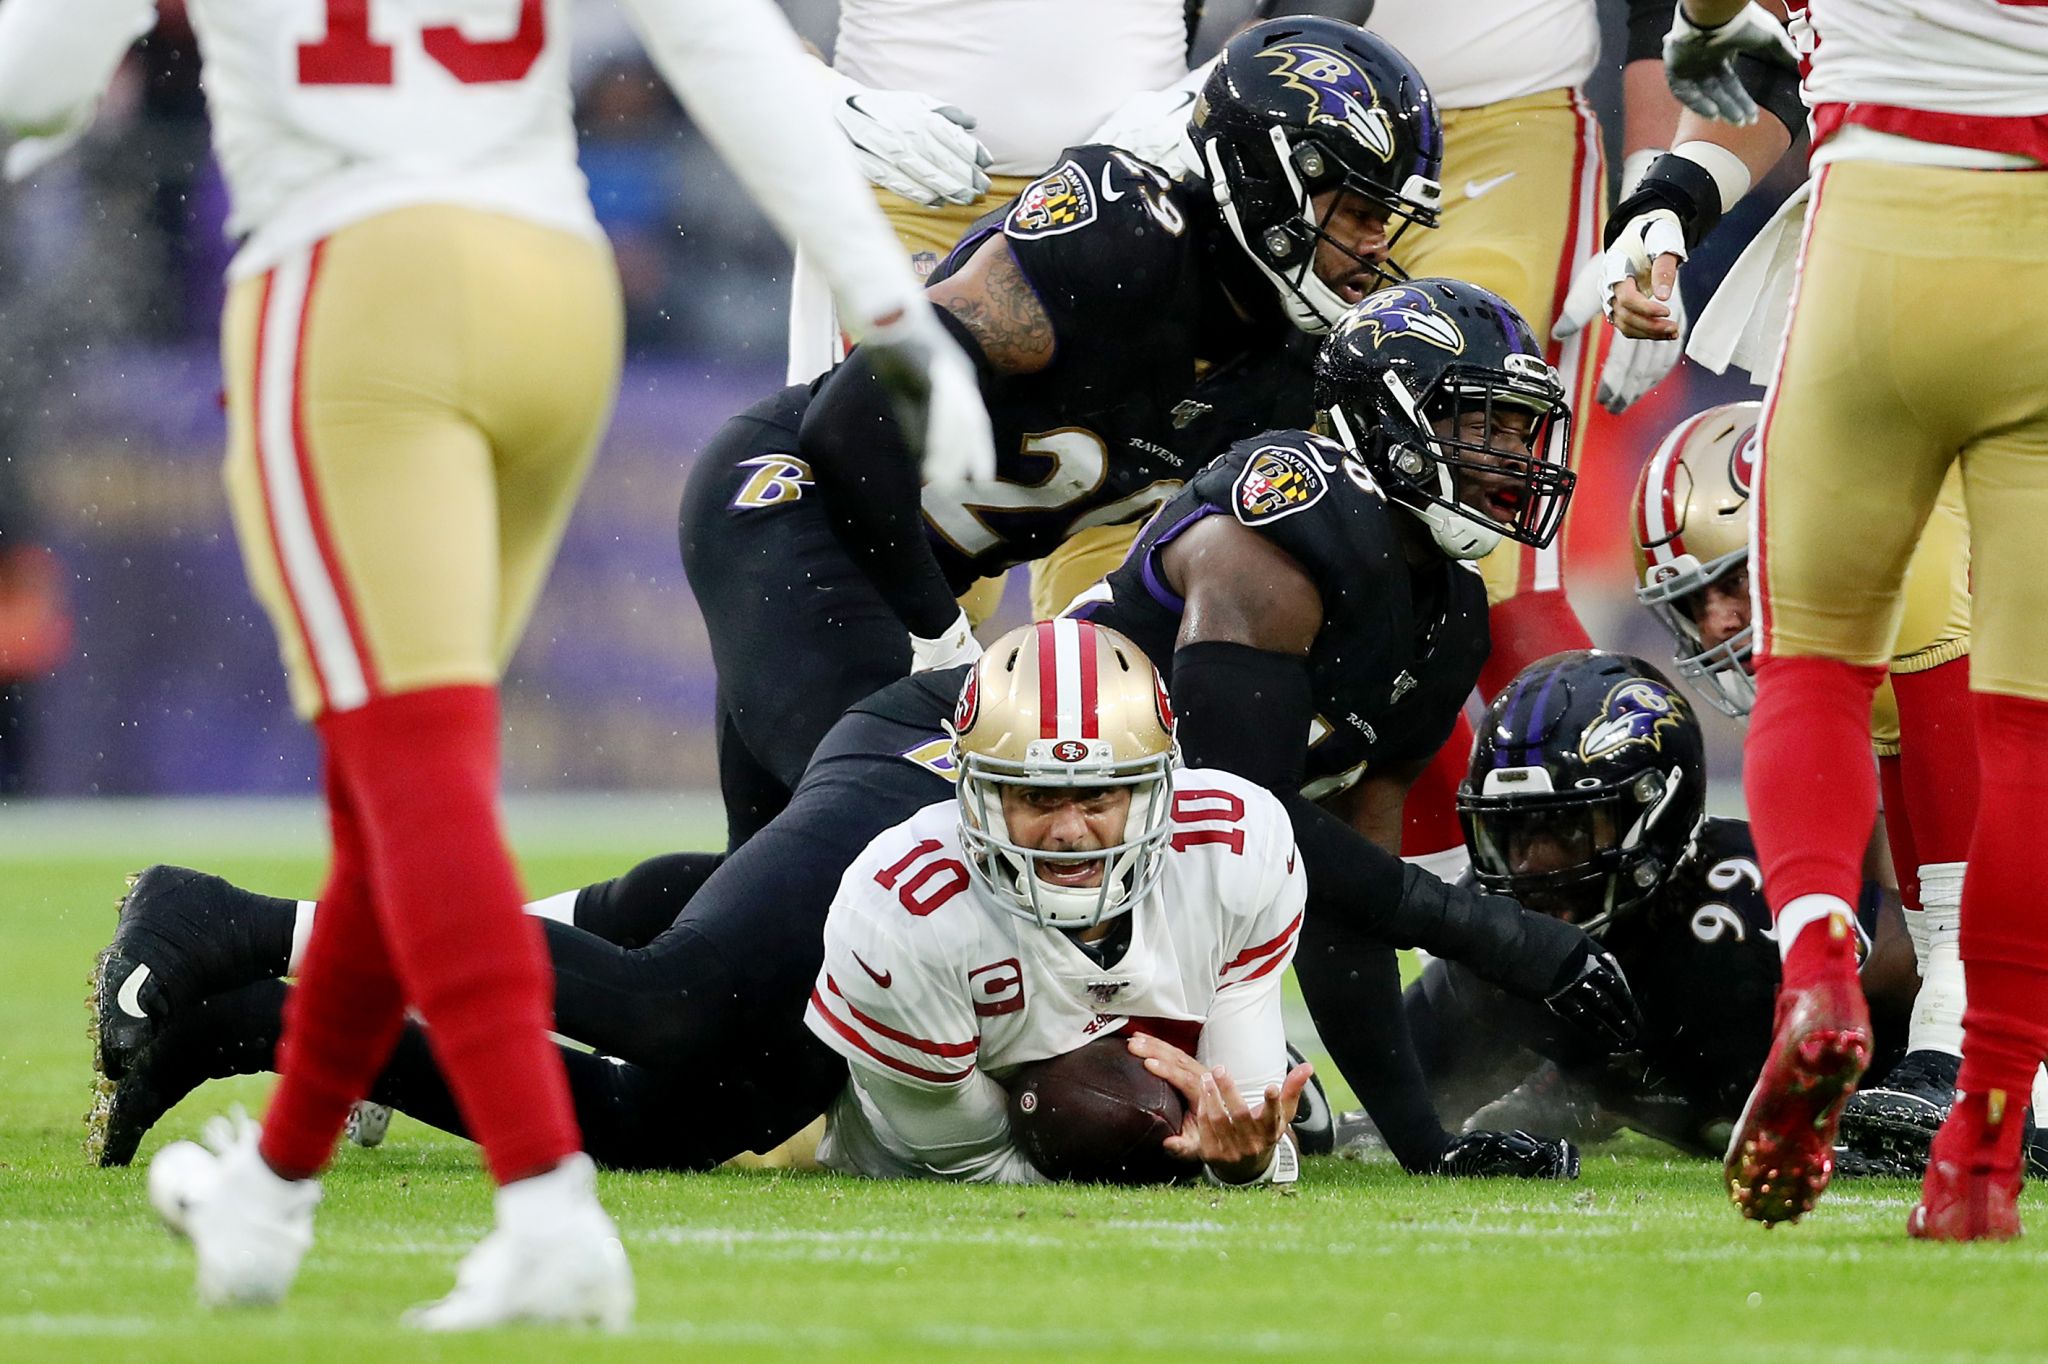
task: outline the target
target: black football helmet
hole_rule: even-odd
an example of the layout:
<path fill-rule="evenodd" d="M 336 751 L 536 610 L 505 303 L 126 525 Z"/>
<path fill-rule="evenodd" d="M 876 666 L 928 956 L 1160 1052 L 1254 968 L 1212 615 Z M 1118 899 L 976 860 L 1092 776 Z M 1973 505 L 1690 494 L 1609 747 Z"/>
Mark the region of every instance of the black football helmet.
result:
<path fill-rule="evenodd" d="M 1705 813 L 1705 763 L 1701 730 L 1687 700 L 1651 665 L 1637 658 L 1597 650 L 1557 653 L 1524 668 L 1490 705 L 1457 800 L 1476 879 L 1484 889 L 1517 898 L 1566 896 L 1592 909 L 1580 925 L 1591 931 L 1650 896 L 1685 856 Z"/>
<path fill-rule="evenodd" d="M 1346 312 L 1319 352 L 1316 367 L 1317 406 L 1328 433 L 1362 459 L 1389 497 L 1422 518 L 1442 551 L 1455 558 L 1476 559 L 1491 551 L 1503 537 L 1541 548 L 1556 535 L 1577 479 L 1566 463 L 1571 423 L 1566 390 L 1525 321 L 1504 299 L 1474 284 L 1426 277 L 1379 290 Z M 1496 419 L 1509 410 L 1529 414 L 1528 430 L 1512 432 Z M 1460 481 L 1479 484 L 1461 500 Z"/>
<path fill-rule="evenodd" d="M 1412 224 L 1434 227 L 1441 200 L 1442 125 L 1433 98 L 1416 68 L 1390 44 L 1354 25 L 1316 16 L 1298 16 L 1257 23 L 1230 41 L 1192 108 L 1189 163 L 1206 179 L 1231 233 L 1279 294 L 1288 316 L 1301 330 L 1327 332 L 1344 310 L 1345 300 L 1313 272 L 1315 252 L 1337 198 L 1319 219 L 1311 197 L 1333 187 L 1350 191 L 1383 208 L 1392 227 L 1389 246 Z M 1353 256 L 1381 282 L 1405 279 L 1397 267 Z"/>

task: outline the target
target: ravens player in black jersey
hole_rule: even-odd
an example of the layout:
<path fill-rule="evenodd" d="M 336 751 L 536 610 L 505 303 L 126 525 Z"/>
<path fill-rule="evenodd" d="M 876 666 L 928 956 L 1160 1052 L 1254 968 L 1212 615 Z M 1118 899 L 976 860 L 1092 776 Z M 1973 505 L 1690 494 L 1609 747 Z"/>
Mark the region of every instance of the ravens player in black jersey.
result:
<path fill-rule="evenodd" d="M 1707 817 L 1703 741 L 1690 704 L 1654 667 L 1638 659 L 1594 650 L 1556 654 L 1524 669 L 1489 707 L 1458 802 L 1478 884 L 1589 928 L 1625 968 L 1645 1020 L 1636 1054 L 1621 1062 L 1588 1053 L 1539 1012 L 1479 980 L 1461 964 L 1435 960 L 1407 991 L 1407 1012 L 1434 1098 L 1451 1121 L 1540 1122 L 1584 1138 L 1625 1125 L 1695 1154 L 1720 1158 L 1770 1043 L 1780 958 L 1747 823 Z M 1894 1056 L 1901 1051 L 1914 988 L 1911 953 L 1896 907 L 1872 894 L 1864 904 L 1865 982 L 1883 1041 Z"/>
<path fill-rule="evenodd" d="M 1105 145 L 1072 148 L 1013 202 L 972 228 L 935 272 L 927 292 L 980 371 L 999 458 L 994 482 L 922 490 L 883 383 L 862 349 L 812 387 L 783 390 L 726 424 L 694 465 L 681 509 L 682 560 L 706 622 L 719 679 L 717 738 L 731 843 L 736 847 L 782 805 L 821 735 L 848 705 L 913 668 L 967 660 L 976 648 L 955 597 L 978 579 L 1041 556 L 1081 529 L 1145 518 L 1231 440 L 1311 417 L 1307 371 L 1288 352 L 1294 335 L 1326 331 L 1346 306 L 1395 276 L 1387 256 L 1405 229 L 1435 223 L 1441 142 L 1438 114 L 1422 79 L 1396 50 L 1355 26 L 1312 16 L 1256 24 L 1229 44 L 1195 108 L 1189 132 L 1203 175 L 1183 182 Z"/>
<path fill-rule="evenodd" d="M 1086 613 L 1138 636 L 1168 668 L 1189 760 L 1232 768 L 1284 794 L 1308 868 L 1311 902 L 1297 967 L 1327 1042 L 1407 1169 L 1562 1175 L 1576 1168 L 1570 1149 L 1506 1133 L 1452 1139 L 1431 1113 L 1401 1027 L 1399 982 L 1388 941 L 1468 961 L 1476 972 L 1613 1041 L 1633 1026 L 1625 983 L 1577 928 L 1440 882 L 1393 855 L 1405 782 L 1442 742 L 1486 652 L 1484 591 L 1462 559 L 1496 535 L 1548 536 L 1570 486 L 1557 455 L 1567 418 L 1559 385 L 1520 318 L 1484 289 L 1424 280 L 1374 294 L 1347 318 L 1318 361 L 1331 439 L 1285 431 L 1240 443 L 1172 500 Z M 801 1027 L 802 1004 L 820 963 L 819 930 L 838 875 L 872 836 L 948 793 L 945 726 L 962 669 L 910 677 L 857 704 L 821 747 L 787 811 L 725 859 L 662 858 L 577 898 L 576 929 L 550 923 L 558 1029 L 632 1065 L 568 1062 L 591 1150 L 602 1159 L 645 1161 L 645 1114 L 723 1094 L 679 1136 L 656 1123 L 666 1160 L 694 1164 L 751 1147 L 815 1113 L 837 1084 L 834 1065 Z M 164 1101 L 221 1064 L 247 1064 L 277 1003 L 275 985 L 187 1011 L 168 992 L 203 996 L 280 969 L 290 941 L 290 906 L 272 907 L 266 929 L 216 931 L 214 941 L 267 941 L 236 974 L 167 958 L 195 936 L 175 922 L 218 912 L 247 923 L 253 896 L 164 871 L 138 885 L 116 944 L 116 981 L 143 962 L 157 968 L 137 999 L 171 1016 L 171 1029 L 122 1016 L 101 986 L 101 1068 L 116 1082 L 102 1119 L 106 1153 L 123 1159 Z M 413 1065 L 388 1076 L 382 1092 L 449 1121 L 430 1076 Z"/>

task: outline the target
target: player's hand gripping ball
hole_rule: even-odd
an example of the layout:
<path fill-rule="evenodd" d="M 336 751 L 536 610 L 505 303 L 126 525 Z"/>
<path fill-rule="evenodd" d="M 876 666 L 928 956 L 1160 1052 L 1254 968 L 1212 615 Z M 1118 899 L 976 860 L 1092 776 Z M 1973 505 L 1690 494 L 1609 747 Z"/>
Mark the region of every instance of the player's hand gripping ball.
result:
<path fill-rule="evenodd" d="M 1173 1156 L 1164 1147 L 1165 1138 L 1181 1132 L 1186 1118 L 1186 1104 L 1171 1085 L 1148 1071 L 1119 1035 L 1099 1039 L 1065 1055 L 1021 1067 L 1010 1079 L 1009 1119 L 1016 1142 L 1039 1171 L 1054 1180 L 1132 1185 L 1156 1184 L 1199 1177 L 1200 1164 Z"/>

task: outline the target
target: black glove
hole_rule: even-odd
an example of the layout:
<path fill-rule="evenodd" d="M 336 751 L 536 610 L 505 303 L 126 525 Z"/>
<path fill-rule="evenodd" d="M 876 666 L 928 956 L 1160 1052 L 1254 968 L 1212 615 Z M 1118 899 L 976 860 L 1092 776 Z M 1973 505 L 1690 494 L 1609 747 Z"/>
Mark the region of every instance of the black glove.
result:
<path fill-rule="evenodd" d="M 1556 1017 L 1608 1053 L 1628 1050 L 1642 1031 L 1642 1018 L 1620 964 L 1610 953 L 1593 948 L 1590 938 L 1578 968 L 1544 998 L 1545 1005 Z"/>
<path fill-rule="evenodd" d="M 1578 1149 L 1567 1139 L 1545 1140 L 1523 1132 L 1471 1131 L 1454 1138 L 1439 1157 L 1434 1173 L 1464 1177 L 1507 1177 L 1566 1180 L 1577 1179 L 1581 1167 Z"/>

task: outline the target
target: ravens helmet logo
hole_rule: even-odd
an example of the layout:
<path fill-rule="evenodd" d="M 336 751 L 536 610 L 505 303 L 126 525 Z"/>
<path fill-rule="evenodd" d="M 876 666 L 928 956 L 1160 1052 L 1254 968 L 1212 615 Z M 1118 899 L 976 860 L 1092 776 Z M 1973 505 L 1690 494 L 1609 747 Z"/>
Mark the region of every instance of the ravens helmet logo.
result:
<path fill-rule="evenodd" d="M 1686 702 L 1677 693 L 1648 678 L 1630 678 L 1612 687 L 1603 703 L 1599 717 L 1589 724 L 1581 735 L 1579 757 L 1586 762 L 1609 758 L 1639 743 L 1655 750 L 1661 749 L 1663 732 L 1678 727 L 1687 714 Z"/>
<path fill-rule="evenodd" d="M 1263 49 L 1259 56 L 1275 60 L 1273 72 L 1289 88 L 1308 95 L 1313 103 L 1308 119 L 1310 126 L 1331 125 L 1345 130 L 1381 161 L 1391 162 L 1396 145 L 1392 126 L 1374 87 L 1347 56 L 1324 46 L 1292 41 Z"/>
<path fill-rule="evenodd" d="M 1376 349 L 1403 338 L 1420 341 L 1456 355 L 1465 351 L 1465 336 L 1453 318 L 1439 309 L 1428 293 L 1419 288 L 1403 285 L 1380 290 L 1352 309 L 1342 322 L 1342 334 L 1366 333 Z"/>

